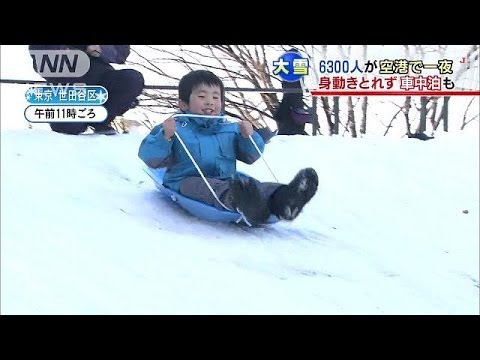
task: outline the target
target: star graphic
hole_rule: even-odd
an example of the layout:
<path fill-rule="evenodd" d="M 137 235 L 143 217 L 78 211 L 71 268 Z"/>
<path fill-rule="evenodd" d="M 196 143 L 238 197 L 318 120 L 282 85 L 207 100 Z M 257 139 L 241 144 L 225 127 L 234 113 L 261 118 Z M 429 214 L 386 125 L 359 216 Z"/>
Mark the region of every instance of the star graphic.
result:
<path fill-rule="evenodd" d="M 29 101 L 34 94 L 35 94 L 35 90 L 32 88 L 30 88 L 26 91 L 25 96 L 27 101 Z"/>
<path fill-rule="evenodd" d="M 107 92 L 100 89 L 98 93 L 96 95 L 96 100 L 97 100 L 101 103 L 105 102 L 107 99 Z"/>

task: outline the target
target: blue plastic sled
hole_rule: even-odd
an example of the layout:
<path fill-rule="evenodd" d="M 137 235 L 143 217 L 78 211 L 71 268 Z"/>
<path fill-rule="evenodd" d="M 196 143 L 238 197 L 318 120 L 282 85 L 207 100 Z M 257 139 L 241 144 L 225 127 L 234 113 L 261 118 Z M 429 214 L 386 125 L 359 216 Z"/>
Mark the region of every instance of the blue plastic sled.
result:
<path fill-rule="evenodd" d="M 160 168 L 156 169 L 145 167 L 144 170 L 153 180 L 156 186 L 164 195 L 168 197 L 191 214 L 199 218 L 215 222 L 236 223 L 243 223 L 248 225 L 245 221 L 242 215 L 237 212 L 235 212 L 224 210 L 220 210 L 210 205 L 184 196 L 170 189 L 163 186 L 163 177 L 166 170 L 165 168 Z M 276 215 L 271 215 L 265 224 L 271 224 L 281 221 Z"/>

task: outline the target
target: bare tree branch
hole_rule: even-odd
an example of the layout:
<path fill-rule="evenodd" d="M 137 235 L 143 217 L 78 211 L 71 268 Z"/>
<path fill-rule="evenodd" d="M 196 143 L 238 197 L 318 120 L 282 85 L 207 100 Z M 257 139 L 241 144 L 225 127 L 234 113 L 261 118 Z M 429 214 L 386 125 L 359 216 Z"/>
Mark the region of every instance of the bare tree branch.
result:
<path fill-rule="evenodd" d="M 466 119 L 468 111 L 475 98 L 476 97 L 472 97 L 472 98 L 468 104 L 464 113 L 461 128 L 460 126 L 460 130 L 464 130 L 467 124 L 473 121 L 478 117 L 479 117 L 479 114 L 477 114 L 467 121 Z"/>

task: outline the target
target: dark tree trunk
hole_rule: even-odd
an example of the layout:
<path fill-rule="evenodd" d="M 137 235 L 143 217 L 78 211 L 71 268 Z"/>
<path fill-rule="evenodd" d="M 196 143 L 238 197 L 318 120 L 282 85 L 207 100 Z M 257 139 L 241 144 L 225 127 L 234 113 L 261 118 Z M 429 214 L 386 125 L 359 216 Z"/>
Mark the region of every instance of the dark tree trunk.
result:
<path fill-rule="evenodd" d="M 362 117 L 360 127 L 360 133 L 362 134 L 366 134 L 367 118 L 367 117 L 368 97 L 364 96 L 362 100 L 361 111 L 362 109 Z"/>
<path fill-rule="evenodd" d="M 329 129 L 329 135 L 332 136 L 330 135 L 334 134 L 334 124 L 332 121 L 332 111 L 331 111 L 328 99 L 328 97 L 322 96 L 321 98 L 322 104 L 324 111 Z"/>
<path fill-rule="evenodd" d="M 320 125 L 318 120 L 317 107 L 317 98 L 315 97 L 313 97 L 312 102 L 312 111 L 311 111 L 313 116 L 312 123 L 312 135 L 315 136 L 318 134 L 321 135 L 320 129 Z"/>
<path fill-rule="evenodd" d="M 402 109 L 403 112 L 405 117 L 406 122 L 406 126 L 407 134 L 410 138 L 412 134 L 411 131 L 411 126 L 409 117 L 409 113 L 411 106 L 411 96 L 407 96 L 405 99 L 404 105 Z"/>
<path fill-rule="evenodd" d="M 430 122 L 433 130 L 434 129 L 436 128 L 436 120 L 435 122 L 437 112 L 438 104 L 438 97 L 433 97 L 431 101 L 432 101 L 432 104 L 430 109 L 431 111 Z"/>
<path fill-rule="evenodd" d="M 350 95 L 347 100 L 348 105 L 347 126 L 353 138 L 357 138 L 357 134 L 356 127 L 354 111 L 353 106 L 352 98 Z"/>
<path fill-rule="evenodd" d="M 420 119 L 419 124 L 417 128 L 416 133 L 423 133 L 426 131 L 427 113 L 427 105 L 429 101 L 427 97 L 423 96 L 420 99 Z"/>
<path fill-rule="evenodd" d="M 339 98 L 340 97 L 337 96 L 333 97 L 333 111 L 334 121 L 333 134 L 339 134 L 340 114 L 339 102 Z"/>
<path fill-rule="evenodd" d="M 435 130 L 437 129 L 441 121 L 443 120 L 443 130 L 448 133 L 448 106 L 450 98 L 451 97 L 445 96 L 444 99 L 440 113 L 437 121 L 435 122 L 434 129 Z"/>
<path fill-rule="evenodd" d="M 448 120 L 449 120 L 448 104 L 449 104 L 450 97 L 444 97 L 444 102 L 442 107 L 443 125 L 443 130 L 446 132 L 448 132 L 448 128 L 449 124 Z"/>

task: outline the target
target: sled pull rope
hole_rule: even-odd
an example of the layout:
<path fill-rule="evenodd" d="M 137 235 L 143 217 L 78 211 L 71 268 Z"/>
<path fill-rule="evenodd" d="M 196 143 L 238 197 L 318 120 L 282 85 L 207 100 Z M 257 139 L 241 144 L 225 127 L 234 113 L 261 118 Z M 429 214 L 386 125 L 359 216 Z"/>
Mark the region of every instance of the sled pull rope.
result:
<path fill-rule="evenodd" d="M 251 135 L 249 135 L 249 138 L 252 143 L 257 151 L 260 157 L 263 161 L 275 180 L 277 181 L 275 182 L 279 182 L 277 178 L 269 166 L 264 157 L 262 153 L 253 139 Z M 217 118 L 221 117 L 227 119 L 229 118 L 225 116 L 209 115 L 188 114 L 175 114 L 172 116 L 173 118 L 178 117 L 186 116 L 191 117 L 212 118 Z M 241 120 L 237 118 L 232 118 L 232 120 L 238 123 Z"/>
<path fill-rule="evenodd" d="M 279 182 L 277 178 L 271 169 L 263 156 L 263 154 L 262 153 L 253 139 L 251 135 L 249 135 L 249 138 L 260 156 L 260 157 L 263 161 L 270 172 L 276 181 L 277 182 Z"/>
<path fill-rule="evenodd" d="M 233 211 L 225 206 L 220 200 L 206 179 L 202 171 L 198 165 L 185 144 L 178 133 L 175 130 L 175 135 L 179 141 L 204 181 L 210 191 L 215 198 L 222 207 L 229 211 Z M 263 156 L 262 153 L 253 139 L 251 135 L 248 136 L 255 148 L 274 178 L 278 183 L 278 180 L 266 161 Z M 185 115 L 187 114 L 176 114 L 172 115 L 172 118 L 187 116 L 190 117 L 216 118 L 220 117 L 227 118 L 224 116 L 216 116 L 191 114 Z M 236 209 L 239 214 L 241 215 L 237 222 L 243 220 L 247 223 L 250 227 L 251 225 L 243 214 Z"/>
<path fill-rule="evenodd" d="M 194 165 L 212 194 L 218 202 L 222 207 L 229 211 L 232 211 L 222 203 L 206 179 L 202 171 L 191 154 L 183 141 L 177 132 L 175 130 L 175 135 L 183 147 L 187 154 L 190 159 Z"/>
<path fill-rule="evenodd" d="M 241 221 L 243 220 L 247 225 L 251 227 L 252 225 L 241 211 L 237 208 L 237 212 L 242 216 L 237 220 L 236 221 L 237 224 Z"/>

